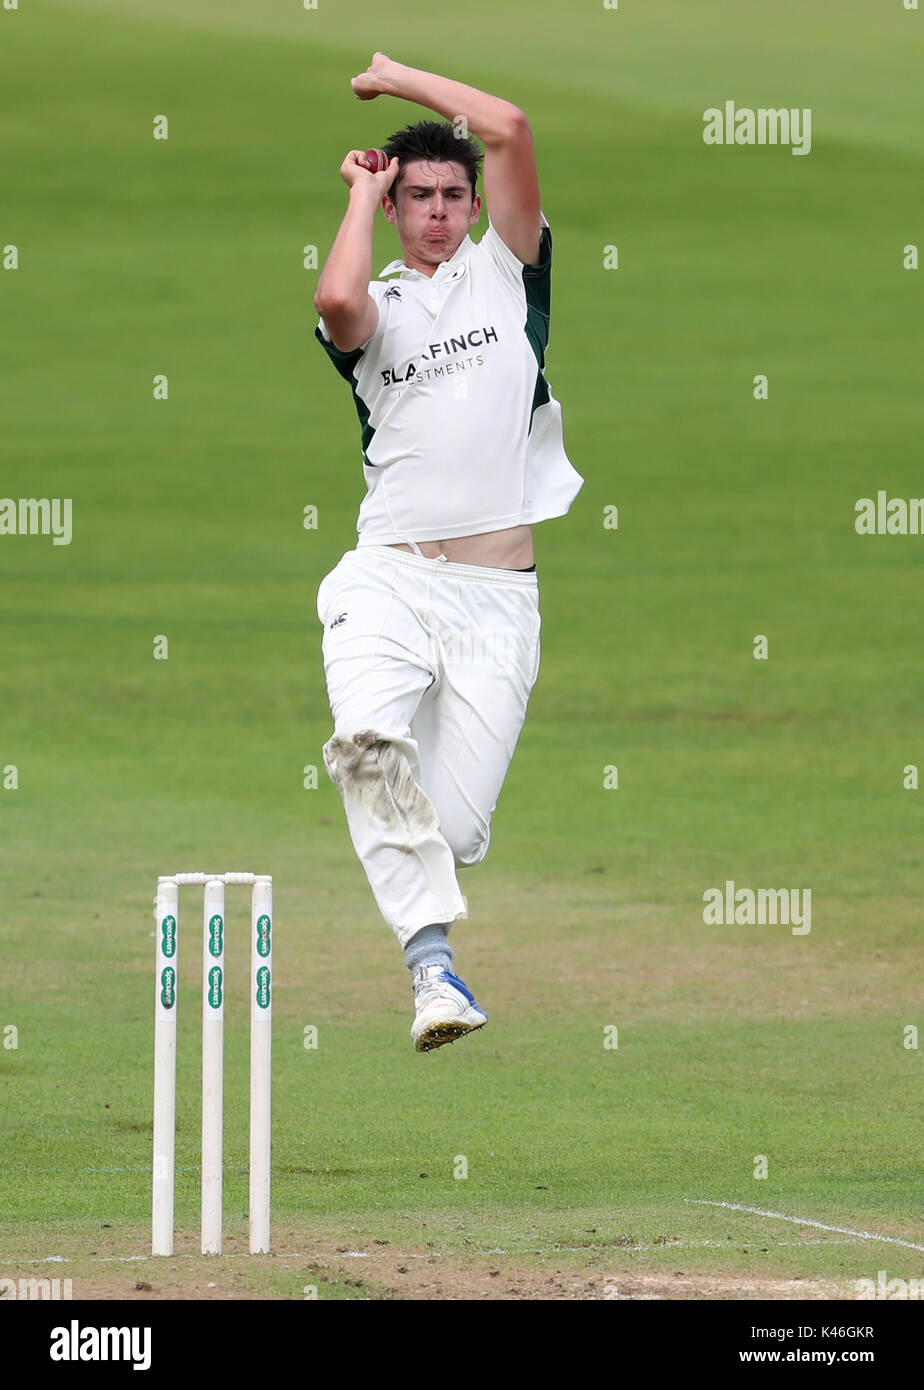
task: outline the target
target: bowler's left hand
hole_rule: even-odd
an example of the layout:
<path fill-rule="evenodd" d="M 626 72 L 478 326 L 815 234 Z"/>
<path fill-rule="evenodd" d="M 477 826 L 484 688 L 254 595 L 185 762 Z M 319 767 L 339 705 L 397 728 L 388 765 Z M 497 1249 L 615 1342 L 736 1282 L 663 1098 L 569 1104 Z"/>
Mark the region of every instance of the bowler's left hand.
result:
<path fill-rule="evenodd" d="M 366 71 L 351 78 L 351 85 L 354 95 L 360 100 L 372 100 L 378 95 L 386 93 L 389 89 L 387 81 L 388 70 L 391 66 L 391 61 L 385 53 L 375 52 L 369 67 Z"/>

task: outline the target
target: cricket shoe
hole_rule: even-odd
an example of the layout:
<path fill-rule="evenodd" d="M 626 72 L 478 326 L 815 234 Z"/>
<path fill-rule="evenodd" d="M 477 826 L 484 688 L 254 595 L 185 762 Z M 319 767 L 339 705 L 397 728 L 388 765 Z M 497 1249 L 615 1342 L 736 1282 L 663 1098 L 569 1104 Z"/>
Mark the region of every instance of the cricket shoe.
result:
<path fill-rule="evenodd" d="M 417 1013 L 411 1029 L 411 1037 L 417 1051 L 424 1052 L 437 1048 L 483 1026 L 487 1021 L 487 1015 L 480 1009 L 463 981 L 440 965 L 424 965 L 419 968 L 412 979 Z"/>

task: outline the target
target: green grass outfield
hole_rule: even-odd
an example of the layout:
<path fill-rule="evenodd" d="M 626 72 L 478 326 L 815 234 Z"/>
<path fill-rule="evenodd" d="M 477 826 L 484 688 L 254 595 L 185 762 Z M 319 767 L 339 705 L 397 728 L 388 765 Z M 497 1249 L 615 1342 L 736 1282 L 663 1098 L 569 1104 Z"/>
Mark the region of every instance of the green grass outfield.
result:
<path fill-rule="evenodd" d="M 924 764 L 921 602 L 924 536 L 856 536 L 857 497 L 920 495 L 921 276 L 901 268 L 902 247 L 923 241 L 919 14 L 891 5 L 659 3 L 564 10 L 554 3 L 428 6 L 245 4 L 243 0 L 71 0 L 0 12 L 3 173 L 0 246 L 18 246 L 20 269 L 0 272 L 3 496 L 72 497 L 74 541 L 0 536 L 0 769 L 16 766 L 19 788 L 0 790 L 0 1044 L 0 1110 L 0 1276 L 69 1275 L 79 1296 L 226 1297 L 511 1297 L 682 1296 L 851 1296 L 856 1278 L 924 1276 L 920 1139 L 922 1057 L 903 1030 L 921 1026 L 922 792 L 902 788 L 903 767 Z M 363 482 L 353 401 L 317 344 L 306 244 L 326 254 L 346 202 L 339 162 L 425 112 L 389 98 L 358 104 L 347 83 L 380 46 L 396 59 L 472 82 L 516 102 L 530 115 L 555 251 L 548 377 L 564 411 L 566 446 L 586 484 L 569 515 L 535 533 L 544 620 L 542 669 L 484 862 L 463 879 L 471 916 L 454 934 L 458 967 L 492 1018 L 484 1033 L 426 1058 L 410 1050 L 411 993 L 398 948 L 375 908 L 320 755 L 330 731 L 314 602 L 318 582 L 353 541 Z M 184 890 L 176 1260 L 135 1261 L 149 1249 L 152 1078 L 153 883 L 158 872 L 247 867 L 276 877 L 273 1258 L 198 1259 L 199 892 Z M 245 1249 L 247 1085 L 243 891 L 231 892 L 227 1042 L 227 1249 Z M 812 106 L 813 152 L 704 146 L 701 113 L 730 99 L 743 106 Z M 729 879 L 742 886 L 812 888 L 812 929 L 703 925 L 702 892 Z M 400 249 L 383 221 L 376 234 L 375 271 Z M 769 374 L 769 401 L 751 398 L 759 372 Z M 756 633 L 769 637 L 769 661 L 752 659 Z M 151 138 L 157 114 L 169 116 L 169 141 Z M 603 529 L 605 505 L 619 506 L 619 531 Z M 158 373 L 169 376 L 169 401 L 151 397 Z M 305 765 L 320 767 L 319 789 L 303 789 Z"/>

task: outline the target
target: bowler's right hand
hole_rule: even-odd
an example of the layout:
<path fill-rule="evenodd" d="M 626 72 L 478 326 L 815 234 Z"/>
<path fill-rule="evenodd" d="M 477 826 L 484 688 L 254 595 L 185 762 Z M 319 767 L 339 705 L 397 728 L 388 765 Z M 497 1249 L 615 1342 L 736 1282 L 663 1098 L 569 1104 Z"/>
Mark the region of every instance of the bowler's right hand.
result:
<path fill-rule="evenodd" d="M 374 174 L 359 162 L 365 152 L 364 150 L 351 150 L 346 157 L 340 169 L 340 176 L 351 189 L 360 180 L 374 181 L 380 197 L 388 192 L 398 172 L 399 162 L 398 157 L 393 157 L 385 170 Z"/>

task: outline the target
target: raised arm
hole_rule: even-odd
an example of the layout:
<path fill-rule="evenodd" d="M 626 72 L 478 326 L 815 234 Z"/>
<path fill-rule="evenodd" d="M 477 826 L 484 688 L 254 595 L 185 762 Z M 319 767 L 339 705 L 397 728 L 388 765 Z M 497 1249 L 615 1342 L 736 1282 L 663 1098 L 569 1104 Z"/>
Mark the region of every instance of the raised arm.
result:
<path fill-rule="evenodd" d="M 503 241 L 524 265 L 539 262 L 541 200 L 531 131 L 524 112 L 512 103 L 451 79 L 400 64 L 377 51 L 368 70 L 350 80 L 356 98 L 366 101 L 380 95 L 390 95 L 425 106 L 450 121 L 463 115 L 468 129 L 485 145 L 484 176 L 485 197 L 491 221 Z"/>
<path fill-rule="evenodd" d="M 350 188 L 348 208 L 321 272 L 314 296 L 314 307 L 323 318 L 335 347 L 345 353 L 367 342 L 378 326 L 378 308 L 367 290 L 372 274 L 373 230 L 377 208 L 398 172 L 398 159 L 393 159 L 386 170 L 374 175 L 357 162 L 363 151 L 350 151 L 341 167 L 341 176 Z"/>

